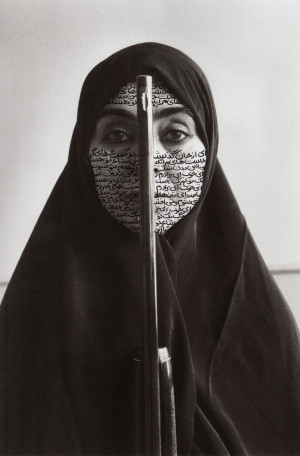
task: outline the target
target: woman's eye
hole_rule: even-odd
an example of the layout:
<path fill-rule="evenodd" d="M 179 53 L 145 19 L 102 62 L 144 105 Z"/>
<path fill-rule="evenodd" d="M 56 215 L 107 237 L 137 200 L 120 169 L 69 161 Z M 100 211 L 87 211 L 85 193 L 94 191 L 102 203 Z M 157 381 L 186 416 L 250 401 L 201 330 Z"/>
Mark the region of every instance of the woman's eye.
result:
<path fill-rule="evenodd" d="M 115 142 L 121 142 L 126 141 L 130 139 L 132 139 L 132 137 L 125 132 L 125 131 L 117 129 L 116 129 L 107 134 L 105 138 L 105 140 L 109 140 Z"/>
<path fill-rule="evenodd" d="M 180 130 L 174 129 L 172 129 L 165 135 L 164 136 L 162 139 L 172 142 L 180 142 L 187 138 L 188 136 L 188 134 Z"/>

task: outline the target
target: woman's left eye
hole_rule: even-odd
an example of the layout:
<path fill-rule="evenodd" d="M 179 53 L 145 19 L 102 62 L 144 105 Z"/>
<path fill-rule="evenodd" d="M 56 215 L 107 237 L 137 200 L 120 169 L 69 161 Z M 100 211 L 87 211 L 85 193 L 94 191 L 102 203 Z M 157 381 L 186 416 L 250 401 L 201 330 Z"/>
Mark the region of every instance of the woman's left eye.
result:
<path fill-rule="evenodd" d="M 188 134 L 180 130 L 176 129 L 171 129 L 173 130 L 169 130 L 168 133 L 164 135 L 162 139 L 165 140 L 176 143 L 176 142 L 180 142 L 187 138 L 188 136 Z"/>

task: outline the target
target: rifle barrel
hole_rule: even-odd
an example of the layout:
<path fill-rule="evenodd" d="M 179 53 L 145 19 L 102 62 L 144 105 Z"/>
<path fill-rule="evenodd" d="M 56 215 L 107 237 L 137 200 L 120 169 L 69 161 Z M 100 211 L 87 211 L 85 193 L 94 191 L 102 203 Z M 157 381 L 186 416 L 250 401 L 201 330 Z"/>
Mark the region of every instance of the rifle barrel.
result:
<path fill-rule="evenodd" d="M 141 75 L 136 78 L 137 92 L 137 108 L 139 143 L 140 200 L 140 231 L 143 292 L 142 358 L 142 384 L 144 412 L 143 424 L 144 428 L 143 439 L 145 456 L 161 456 L 161 428 L 160 405 L 159 376 L 158 333 L 157 318 L 157 299 L 156 266 L 155 223 L 154 200 L 154 171 L 153 148 L 152 103 L 152 76 Z"/>

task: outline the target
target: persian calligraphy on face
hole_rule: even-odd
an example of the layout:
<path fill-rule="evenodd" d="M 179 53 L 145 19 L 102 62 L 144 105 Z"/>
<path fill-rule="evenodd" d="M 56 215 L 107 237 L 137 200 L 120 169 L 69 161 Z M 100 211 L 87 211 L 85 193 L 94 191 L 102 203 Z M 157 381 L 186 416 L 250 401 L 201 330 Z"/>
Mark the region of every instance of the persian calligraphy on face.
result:
<path fill-rule="evenodd" d="M 196 126 L 191 113 L 160 81 L 154 81 L 152 91 L 154 147 L 155 197 L 156 232 L 163 233 L 189 213 L 198 201 L 202 188 L 206 158 L 205 148 L 196 131 Z M 106 210 L 117 220 L 133 232 L 139 232 L 139 181 L 136 106 L 137 102 L 135 82 L 129 82 L 116 93 L 105 107 L 98 122 L 90 145 L 89 156 L 95 179 L 95 185 L 98 196 Z"/>

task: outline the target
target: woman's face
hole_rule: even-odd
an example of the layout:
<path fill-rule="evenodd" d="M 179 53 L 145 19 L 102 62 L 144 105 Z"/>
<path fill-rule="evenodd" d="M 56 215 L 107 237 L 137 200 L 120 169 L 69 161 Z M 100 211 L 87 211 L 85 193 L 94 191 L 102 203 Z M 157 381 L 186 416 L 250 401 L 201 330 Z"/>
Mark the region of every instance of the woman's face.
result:
<path fill-rule="evenodd" d="M 162 83 L 154 81 L 152 98 L 153 108 L 154 160 L 156 228 L 157 233 L 163 233 L 189 213 L 198 200 L 201 193 L 206 157 L 203 144 L 197 134 L 195 122 L 190 111 L 175 98 Z M 139 186 L 137 112 L 136 84 L 132 82 L 121 88 L 104 108 L 95 130 L 90 146 L 89 157 L 94 174 L 97 193 L 103 205 L 110 214 L 133 232 L 139 232 Z"/>

